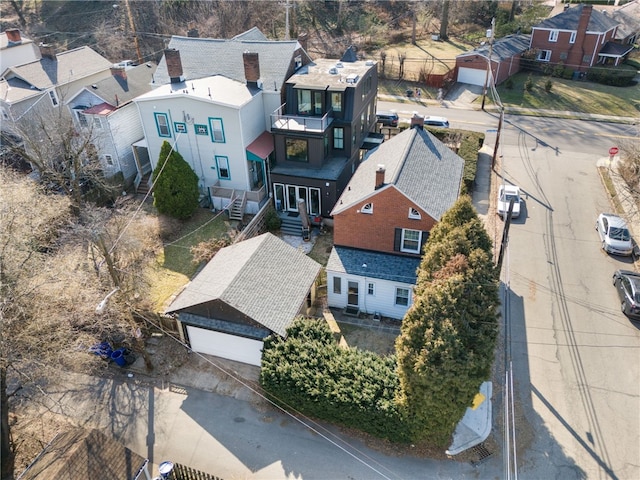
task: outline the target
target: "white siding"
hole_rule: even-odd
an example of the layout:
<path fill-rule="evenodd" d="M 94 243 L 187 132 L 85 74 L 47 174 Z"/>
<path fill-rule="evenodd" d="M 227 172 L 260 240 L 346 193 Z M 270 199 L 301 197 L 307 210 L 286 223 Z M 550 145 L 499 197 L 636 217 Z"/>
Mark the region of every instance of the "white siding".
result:
<path fill-rule="evenodd" d="M 108 116 L 108 122 L 113 145 L 115 150 L 114 163 L 117 157 L 117 162 L 126 180 L 130 180 L 136 177 L 137 170 L 131 145 L 143 137 L 143 131 L 135 104 L 131 103 L 120 108 Z"/>
<path fill-rule="evenodd" d="M 411 303 L 412 299 L 413 285 L 402 283 L 338 273 L 327 270 L 327 295 L 329 307 L 338 308 L 345 308 L 347 304 L 348 281 L 357 282 L 359 286 L 358 307 L 360 311 L 369 314 L 379 313 L 383 316 L 398 319 L 402 319 Z M 409 306 L 401 306 L 395 305 L 395 295 L 397 287 L 406 288 L 410 290 Z M 334 293 L 334 277 L 341 277 L 341 294 Z M 374 284 L 374 294 L 369 296 L 367 286 L 370 282 Z"/>
<path fill-rule="evenodd" d="M 38 47 L 33 42 L 25 41 L 25 43 L 5 48 L 0 51 L 0 76 L 8 68 L 13 66 L 22 65 L 34 61 L 39 60 L 40 56 Z"/>
<path fill-rule="evenodd" d="M 192 167 L 200 179 L 202 188 L 216 184 L 218 177 L 216 168 L 215 155 L 226 156 L 229 162 L 230 180 L 220 180 L 220 186 L 240 190 L 250 190 L 249 175 L 245 150 L 245 138 L 252 139 L 264 130 L 260 96 L 255 97 L 240 109 L 230 106 L 222 105 L 184 95 L 177 95 L 173 98 L 156 98 L 137 102 L 153 168 L 157 165 L 161 145 L 166 140 L 173 144 L 177 138 L 176 149 Z M 225 143 L 212 143 L 209 125 L 209 118 L 221 118 L 223 123 Z M 157 131 L 154 113 L 164 113 L 168 114 L 172 137 L 160 137 Z M 187 122 L 187 133 L 177 137 L 173 122 Z M 195 135 L 194 124 L 207 125 L 209 135 Z"/>

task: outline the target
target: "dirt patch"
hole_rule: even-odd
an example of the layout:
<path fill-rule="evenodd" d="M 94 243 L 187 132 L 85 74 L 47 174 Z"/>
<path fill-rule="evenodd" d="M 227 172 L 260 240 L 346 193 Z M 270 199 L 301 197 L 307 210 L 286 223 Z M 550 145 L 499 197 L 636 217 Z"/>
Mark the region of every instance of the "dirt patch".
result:
<path fill-rule="evenodd" d="M 398 335 L 394 333 L 390 333 L 338 322 L 342 334 L 345 339 L 348 346 L 361 350 L 374 352 L 380 355 L 389 355 L 395 353 L 395 341 Z"/>

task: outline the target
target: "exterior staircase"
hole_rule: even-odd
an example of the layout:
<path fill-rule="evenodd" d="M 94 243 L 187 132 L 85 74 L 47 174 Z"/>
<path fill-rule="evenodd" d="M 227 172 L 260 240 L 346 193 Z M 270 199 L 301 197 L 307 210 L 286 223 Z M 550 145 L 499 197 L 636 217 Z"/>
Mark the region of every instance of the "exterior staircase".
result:
<path fill-rule="evenodd" d="M 229 218 L 231 220 L 236 220 L 241 222 L 243 220 L 246 202 L 246 192 L 243 193 L 241 197 L 233 197 L 233 201 L 227 206 Z"/>
<path fill-rule="evenodd" d="M 300 215 L 296 213 L 292 214 L 287 212 L 280 212 L 279 215 L 282 223 L 280 229 L 282 234 L 297 236 L 302 236 L 302 222 L 300 218 Z"/>
<path fill-rule="evenodd" d="M 150 182 L 151 172 L 145 174 L 136 190 L 136 194 L 145 196 L 150 190 Z"/>

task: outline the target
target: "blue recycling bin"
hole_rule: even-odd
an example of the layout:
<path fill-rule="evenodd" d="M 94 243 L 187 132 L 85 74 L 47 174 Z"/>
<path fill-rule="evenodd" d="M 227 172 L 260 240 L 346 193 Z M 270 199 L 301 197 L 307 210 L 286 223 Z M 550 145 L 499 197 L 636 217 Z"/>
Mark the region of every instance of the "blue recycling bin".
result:
<path fill-rule="evenodd" d="M 111 353 L 111 358 L 118 366 L 123 367 L 126 365 L 126 361 L 124 353 L 125 351 L 124 347 L 116 350 Z"/>
<path fill-rule="evenodd" d="M 90 351 L 104 359 L 108 360 L 113 352 L 111 345 L 107 342 L 102 342 L 102 343 L 94 345 L 89 349 Z"/>

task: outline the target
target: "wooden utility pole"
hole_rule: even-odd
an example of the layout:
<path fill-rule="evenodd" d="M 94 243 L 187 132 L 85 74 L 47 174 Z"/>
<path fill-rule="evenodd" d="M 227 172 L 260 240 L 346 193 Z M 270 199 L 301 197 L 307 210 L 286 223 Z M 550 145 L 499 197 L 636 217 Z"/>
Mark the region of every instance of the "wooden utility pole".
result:
<path fill-rule="evenodd" d="M 495 16 L 491 22 L 491 27 L 489 41 L 489 49 L 488 62 L 485 80 L 484 84 L 482 102 L 481 109 L 484 110 L 487 91 L 489 79 L 489 75 L 492 69 L 492 51 L 494 35 L 495 25 Z"/>
<path fill-rule="evenodd" d="M 501 131 L 503 127 L 504 112 L 504 108 L 501 104 L 500 109 L 499 124 L 498 124 L 495 143 L 493 152 L 491 165 L 492 169 L 494 168 L 498 152 Z"/>
<path fill-rule="evenodd" d="M 143 60 L 140 49 L 137 35 L 129 2 L 129 0 L 125 0 L 125 4 L 130 27 L 132 31 L 135 46 L 137 55 L 137 63 L 139 64 L 143 63 Z"/>

